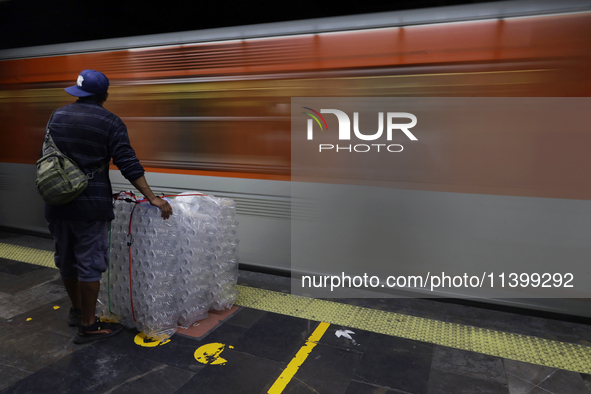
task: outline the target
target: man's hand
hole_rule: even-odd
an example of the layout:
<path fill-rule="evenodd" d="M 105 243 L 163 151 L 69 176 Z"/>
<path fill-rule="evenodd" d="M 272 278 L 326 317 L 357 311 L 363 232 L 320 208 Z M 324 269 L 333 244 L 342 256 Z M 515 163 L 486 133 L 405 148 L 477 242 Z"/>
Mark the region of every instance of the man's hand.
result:
<path fill-rule="evenodd" d="M 161 215 L 164 220 L 168 219 L 173 212 L 172 213 L 172 208 L 169 203 L 165 200 L 161 198 L 157 197 L 154 196 L 154 197 L 148 200 L 151 205 L 157 207 L 161 210 Z"/>
<path fill-rule="evenodd" d="M 169 218 L 172 213 L 172 208 L 166 200 L 156 197 L 150 188 L 146 181 L 143 175 L 141 177 L 133 181 L 129 182 L 140 191 L 149 202 L 153 206 L 158 207 L 162 213 L 161 217 L 165 220 Z"/>

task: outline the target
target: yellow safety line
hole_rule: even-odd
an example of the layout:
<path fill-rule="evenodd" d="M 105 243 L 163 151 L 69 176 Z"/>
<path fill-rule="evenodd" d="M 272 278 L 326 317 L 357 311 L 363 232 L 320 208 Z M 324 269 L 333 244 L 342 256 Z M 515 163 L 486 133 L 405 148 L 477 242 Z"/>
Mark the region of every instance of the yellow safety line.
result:
<path fill-rule="evenodd" d="M 330 325 L 322 321 L 308 339 L 305 345 L 301 348 L 268 391 L 267 394 L 281 394 L 285 388 L 295 374 L 326 331 Z"/>
<path fill-rule="evenodd" d="M 45 267 L 56 268 L 54 261 L 54 252 L 47 251 L 26 247 L 3 243 L 0 243 L 0 258 L 1 258 L 43 266 Z"/>
<path fill-rule="evenodd" d="M 465 350 L 514 360 L 577 372 L 591 374 L 591 347 L 475 327 L 366 308 L 334 302 L 303 297 L 244 286 L 238 286 L 239 296 L 235 304 L 241 306 L 353 328 Z M 15 260 L 55 268 L 53 261 L 53 253 L 36 249 L 0 243 L 0 258 Z"/>
<path fill-rule="evenodd" d="M 334 302 L 309 298 L 238 285 L 239 297 L 234 304 L 257 309 L 312 320 L 321 321 L 336 325 L 440 345 L 493 356 L 577 372 L 591 374 L 591 347 L 475 327 L 356 306 Z"/>

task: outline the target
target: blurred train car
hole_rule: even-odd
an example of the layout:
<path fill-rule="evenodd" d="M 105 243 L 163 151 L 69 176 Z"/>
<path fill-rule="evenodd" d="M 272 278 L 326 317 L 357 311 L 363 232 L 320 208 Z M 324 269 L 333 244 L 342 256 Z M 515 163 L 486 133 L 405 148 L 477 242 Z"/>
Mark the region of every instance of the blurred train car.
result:
<path fill-rule="evenodd" d="M 241 263 L 286 272 L 290 270 L 290 97 L 320 96 L 335 97 L 589 97 L 591 93 L 591 6 L 589 1 L 508 1 L 452 7 L 341 17 L 14 49 L 0 51 L 0 199 L 0 226 L 47 232 L 42 202 L 34 186 L 35 163 L 38 158 L 46 121 L 53 110 L 74 100 L 62 90 L 72 84 L 81 69 L 93 68 L 104 72 L 111 80 L 110 95 L 105 107 L 121 117 L 127 125 L 132 145 L 147 171 L 147 179 L 157 193 L 173 193 L 195 190 L 236 199 L 240 223 Z M 564 178 L 543 161 L 512 163 L 517 173 L 544 174 L 547 186 L 543 191 L 489 171 L 489 163 L 478 163 L 478 154 L 469 157 L 459 155 L 463 159 L 482 168 L 477 183 L 463 166 L 454 167 L 453 176 L 414 179 L 412 170 L 398 174 L 404 189 L 586 200 L 591 199 L 591 189 Z M 559 304 L 530 306 L 588 316 L 585 306 Z M 111 174 L 114 192 L 131 188 L 113 166 Z M 585 147 L 572 146 L 578 152 Z"/>

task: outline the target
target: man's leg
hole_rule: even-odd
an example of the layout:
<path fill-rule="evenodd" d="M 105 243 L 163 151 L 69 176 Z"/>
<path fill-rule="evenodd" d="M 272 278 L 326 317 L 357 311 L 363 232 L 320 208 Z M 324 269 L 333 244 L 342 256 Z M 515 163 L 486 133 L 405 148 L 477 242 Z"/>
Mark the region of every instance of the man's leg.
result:
<path fill-rule="evenodd" d="M 74 248 L 77 263 L 79 300 L 82 312 L 82 325 L 89 325 L 95 323 L 96 307 L 100 286 L 100 281 L 102 273 L 107 270 L 109 257 L 108 242 L 108 234 L 110 223 L 105 221 L 81 221 L 73 223 L 76 236 L 76 242 Z"/>
<path fill-rule="evenodd" d="M 95 315 L 98 295 L 100 287 L 100 281 L 93 281 L 87 282 L 83 281 L 79 281 L 79 285 L 82 307 L 82 317 L 78 332 L 74 338 L 74 343 L 79 344 L 88 343 L 92 341 L 107 338 L 117 334 L 123 330 L 123 325 L 116 323 L 103 322 L 97 319 Z"/>
<path fill-rule="evenodd" d="M 73 308 L 78 309 L 82 309 L 80 289 L 79 286 L 78 278 L 64 279 L 62 278 L 63 283 L 69 297 L 72 303 Z"/>
<path fill-rule="evenodd" d="M 79 293 L 81 301 L 81 311 L 82 309 L 81 324 L 87 326 L 91 325 L 95 323 L 96 315 L 96 305 L 98 297 L 100 286 L 100 281 L 95 281 L 91 282 L 79 282 Z"/>
<path fill-rule="evenodd" d="M 72 304 L 69 314 L 68 319 L 68 326 L 74 327 L 80 325 L 81 321 L 81 301 L 79 283 L 77 277 L 73 278 L 66 279 L 62 277 L 62 281 L 70 299 Z"/>
<path fill-rule="evenodd" d="M 65 220 L 54 219 L 48 222 L 49 229 L 54 239 L 55 251 L 54 261 L 56 266 L 60 271 L 63 283 L 69 297 L 72 303 L 72 307 L 68 318 L 68 326 L 78 326 L 80 323 L 80 313 L 81 304 L 80 293 L 78 283 L 78 272 L 76 266 L 76 258 L 74 253 L 75 237 L 70 228 L 69 222 Z"/>
<path fill-rule="evenodd" d="M 82 312 L 81 323 L 78 333 L 74 339 L 74 343 L 79 344 L 86 343 L 115 335 L 120 332 L 123 328 L 120 324 L 103 322 L 96 319 L 96 307 L 100 286 L 101 274 L 107 270 L 109 257 L 108 240 L 109 222 L 80 221 L 74 225 L 77 226 L 75 251 L 78 273 L 78 285 Z"/>

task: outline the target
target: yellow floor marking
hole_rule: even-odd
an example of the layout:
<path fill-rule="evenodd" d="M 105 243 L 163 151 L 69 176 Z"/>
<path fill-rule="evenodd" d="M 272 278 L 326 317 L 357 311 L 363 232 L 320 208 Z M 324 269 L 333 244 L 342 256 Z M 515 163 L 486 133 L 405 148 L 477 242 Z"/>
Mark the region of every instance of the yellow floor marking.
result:
<path fill-rule="evenodd" d="M 401 314 L 315 299 L 293 296 L 287 294 L 238 285 L 239 295 L 236 305 L 317 321 L 322 321 L 348 328 L 353 328 L 451 347 L 464 350 L 571 371 L 591 374 L 591 347 L 492 330 Z M 53 261 L 53 252 L 0 243 L 0 257 L 13 260 L 55 268 Z"/>
<path fill-rule="evenodd" d="M 30 321 L 33 319 L 31 318 L 27 318 L 26 321 Z"/>
<path fill-rule="evenodd" d="M 226 364 L 227 360 L 220 357 L 220 355 L 226 347 L 226 345 L 221 343 L 210 343 L 200 347 L 195 351 L 194 356 L 197 361 L 204 364 L 209 365 L 222 365 Z M 231 350 L 234 346 L 228 346 Z"/>
<path fill-rule="evenodd" d="M 53 309 L 55 310 L 60 309 L 60 306 L 54 306 Z"/>
<path fill-rule="evenodd" d="M 528 336 L 451 323 L 396 313 L 366 308 L 340 303 L 302 297 L 244 286 L 238 286 L 239 295 L 236 305 L 307 319 L 326 322 L 344 327 L 360 329 L 372 332 L 425 342 L 499 357 L 571 371 L 591 374 L 591 347 Z"/>
<path fill-rule="evenodd" d="M 142 332 L 141 332 L 134 337 L 134 343 L 137 345 L 144 347 L 155 347 L 157 346 L 166 344 L 170 342 L 171 340 L 169 339 L 165 341 L 159 341 L 159 340 L 148 337 Z"/>
<path fill-rule="evenodd" d="M 330 325 L 329 323 L 321 322 L 309 338 L 306 343 L 298 352 L 279 377 L 268 391 L 268 394 L 281 394 L 300 367 L 326 331 Z"/>
<path fill-rule="evenodd" d="M 54 261 L 54 252 L 47 251 L 31 248 L 9 244 L 4 243 L 0 243 L 0 258 L 39 265 L 56 269 Z"/>

